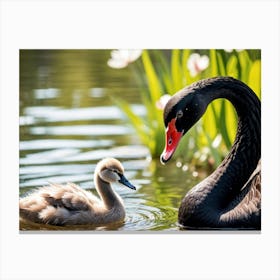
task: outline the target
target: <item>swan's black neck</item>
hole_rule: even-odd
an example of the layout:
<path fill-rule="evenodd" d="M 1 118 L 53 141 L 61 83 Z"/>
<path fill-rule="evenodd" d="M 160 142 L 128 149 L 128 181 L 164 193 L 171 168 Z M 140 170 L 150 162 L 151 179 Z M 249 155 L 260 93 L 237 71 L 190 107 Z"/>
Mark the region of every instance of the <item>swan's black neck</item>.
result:
<path fill-rule="evenodd" d="M 224 202 L 229 201 L 240 191 L 255 169 L 261 156 L 261 106 L 260 101 L 252 90 L 245 84 L 237 80 L 230 78 L 221 78 L 218 80 L 209 80 L 209 84 L 204 86 L 210 102 L 218 98 L 226 98 L 232 103 L 236 110 L 238 115 L 238 124 L 236 138 L 230 152 L 213 174 L 209 176 L 208 180 L 214 185 L 215 189 L 213 193 L 216 197 L 220 207 L 225 207 Z"/>
<path fill-rule="evenodd" d="M 234 200 L 255 169 L 261 156 L 261 106 L 260 101 L 253 91 L 245 84 L 232 78 L 226 77 L 219 77 L 202 81 L 194 86 L 193 90 L 198 92 L 205 98 L 207 105 L 217 98 L 224 98 L 230 101 L 236 109 L 238 116 L 238 124 L 236 137 L 232 147 L 229 153 L 216 170 L 208 177 L 190 191 L 186 196 L 181 206 L 182 210 L 180 215 L 188 215 L 186 211 L 199 213 L 204 216 L 203 212 L 208 211 L 216 213 L 226 211 L 228 204 Z M 186 206 L 188 210 L 184 209 Z"/>

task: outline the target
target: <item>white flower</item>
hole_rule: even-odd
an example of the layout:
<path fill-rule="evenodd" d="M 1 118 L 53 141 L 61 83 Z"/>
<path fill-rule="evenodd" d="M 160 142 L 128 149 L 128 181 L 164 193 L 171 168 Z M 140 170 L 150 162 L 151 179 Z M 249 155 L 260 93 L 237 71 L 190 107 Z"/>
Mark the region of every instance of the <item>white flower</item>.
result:
<path fill-rule="evenodd" d="M 189 69 L 191 76 L 195 76 L 207 68 L 209 64 L 209 60 L 208 56 L 205 55 L 201 56 L 197 53 L 194 53 L 190 55 L 190 56 L 187 63 L 187 68 Z"/>
<path fill-rule="evenodd" d="M 117 68 L 117 69 L 126 67 L 128 64 L 133 62 L 138 59 L 141 55 L 142 54 L 142 50 L 134 50 L 125 49 L 121 49 L 117 50 L 113 50 L 111 53 L 111 58 L 108 60 L 107 65 L 113 68 Z"/>
<path fill-rule="evenodd" d="M 161 110 L 163 110 L 165 106 L 171 97 L 171 95 L 167 94 L 164 95 L 160 97 L 160 98 L 156 103 L 156 107 Z"/>

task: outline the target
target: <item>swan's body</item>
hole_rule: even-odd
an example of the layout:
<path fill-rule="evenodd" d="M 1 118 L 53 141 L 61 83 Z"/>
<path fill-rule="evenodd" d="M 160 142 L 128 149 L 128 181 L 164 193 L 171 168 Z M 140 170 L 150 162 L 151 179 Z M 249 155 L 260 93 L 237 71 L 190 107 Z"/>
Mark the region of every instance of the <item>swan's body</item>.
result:
<path fill-rule="evenodd" d="M 252 90 L 242 82 L 229 77 L 218 77 L 200 81 L 178 92 L 169 100 L 164 109 L 164 121 L 167 128 L 166 135 L 166 146 L 160 160 L 164 163 L 170 159 L 176 148 L 181 138 L 200 118 L 204 113 L 209 103 L 218 98 L 227 98 L 234 106 L 238 115 L 238 127 L 235 141 L 229 153 L 220 165 L 212 174 L 197 185 L 188 192 L 183 200 L 179 209 L 179 223 L 185 227 L 198 228 L 236 228 L 261 229 L 261 166 L 260 162 L 261 150 L 261 106 L 260 101 Z"/>
<path fill-rule="evenodd" d="M 38 223 L 57 225 L 68 225 L 105 224 L 113 222 L 122 221 L 125 217 L 125 210 L 122 199 L 112 188 L 110 183 L 114 182 L 118 182 L 132 189 L 136 189 L 123 175 L 124 170 L 121 164 L 118 160 L 111 158 L 106 158 L 97 164 L 94 177 L 97 191 L 101 198 L 101 200 L 88 191 L 84 190 L 75 184 L 69 183 L 65 185 L 55 184 L 51 184 L 48 186 L 42 187 L 25 197 L 20 199 L 19 205 L 21 218 Z"/>

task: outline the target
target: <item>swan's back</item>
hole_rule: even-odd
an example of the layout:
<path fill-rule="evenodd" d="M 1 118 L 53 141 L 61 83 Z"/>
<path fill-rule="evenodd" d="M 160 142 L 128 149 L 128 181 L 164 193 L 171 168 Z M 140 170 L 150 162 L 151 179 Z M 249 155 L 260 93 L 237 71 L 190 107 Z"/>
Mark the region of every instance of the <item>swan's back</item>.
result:
<path fill-rule="evenodd" d="M 90 218 L 89 214 L 94 211 L 101 212 L 99 210 L 101 203 L 91 192 L 84 190 L 72 183 L 69 183 L 64 185 L 60 184 L 52 184 L 40 188 L 29 195 L 21 199 L 19 203 L 21 217 L 38 223 L 46 223 L 59 225 L 68 224 L 83 224 L 85 219 Z"/>

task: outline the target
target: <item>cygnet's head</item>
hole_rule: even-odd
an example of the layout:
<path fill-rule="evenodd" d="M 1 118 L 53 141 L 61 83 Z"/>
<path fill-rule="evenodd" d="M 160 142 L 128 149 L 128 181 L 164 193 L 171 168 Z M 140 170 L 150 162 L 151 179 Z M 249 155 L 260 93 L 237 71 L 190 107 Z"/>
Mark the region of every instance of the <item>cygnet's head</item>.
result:
<path fill-rule="evenodd" d="M 95 170 L 95 175 L 100 177 L 103 181 L 110 183 L 117 182 L 122 184 L 132 189 L 136 190 L 135 186 L 134 186 L 128 181 L 124 175 L 124 169 L 121 163 L 117 160 L 113 158 L 105 158 L 98 163 Z"/>

